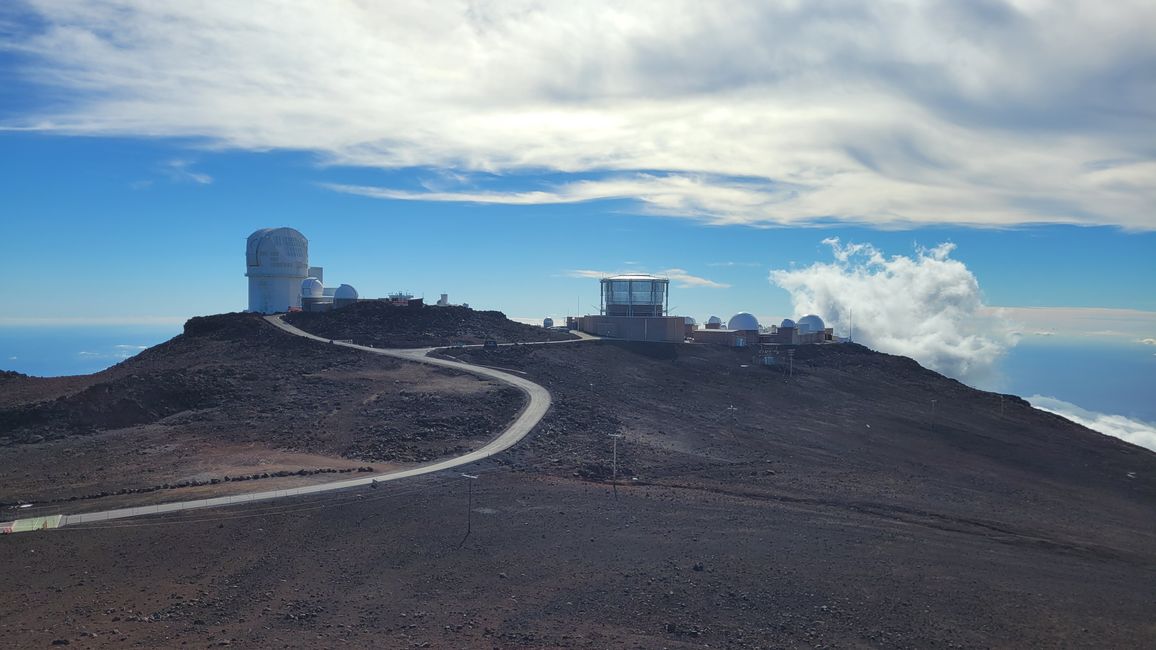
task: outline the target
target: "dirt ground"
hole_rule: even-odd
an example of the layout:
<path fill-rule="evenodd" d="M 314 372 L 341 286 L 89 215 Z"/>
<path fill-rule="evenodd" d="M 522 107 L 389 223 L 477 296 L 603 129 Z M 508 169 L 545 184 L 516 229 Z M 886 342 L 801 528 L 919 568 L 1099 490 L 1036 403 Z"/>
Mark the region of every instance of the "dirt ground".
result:
<path fill-rule="evenodd" d="M 490 339 L 500 343 L 574 340 L 577 336 L 569 332 L 550 330 L 509 320 L 501 312 L 476 310 L 459 306 L 395 306 L 382 301 L 364 301 L 327 312 L 296 312 L 284 316 L 287 322 L 321 337 L 340 340 L 351 340 L 358 344 L 389 348 L 449 347 L 459 344 L 476 345 Z"/>
<path fill-rule="evenodd" d="M 472 509 L 467 507 L 469 481 L 457 471 L 326 497 L 4 537 L 0 542 L 7 591 L 21 596 L 0 601 L 0 637 L 20 648 L 66 642 L 75 647 L 170 647 L 193 646 L 454 648 L 1152 647 L 1156 642 L 1150 602 L 1156 575 L 1156 454 L 1090 431 L 1008 397 L 975 391 L 904 360 L 846 345 L 799 352 L 794 374 L 750 364 L 750 355 L 718 347 L 578 343 L 453 353 L 521 371 L 552 390 L 555 405 L 531 438 L 502 455 L 473 467 Z M 616 486 L 610 434 L 619 432 Z"/>
<path fill-rule="evenodd" d="M 239 478 L 249 491 L 347 478 L 347 472 L 369 467 L 379 469 L 455 455 L 484 444 L 507 426 L 526 399 L 516 389 L 471 375 L 320 344 L 281 332 L 253 315 L 235 314 L 193 320 L 192 331 L 96 375 L 47 379 L 8 375 L 0 389 L 0 508 L 20 502 L 37 503 L 35 514 L 105 509 L 125 504 L 183 499 L 206 493 L 234 493 Z"/>

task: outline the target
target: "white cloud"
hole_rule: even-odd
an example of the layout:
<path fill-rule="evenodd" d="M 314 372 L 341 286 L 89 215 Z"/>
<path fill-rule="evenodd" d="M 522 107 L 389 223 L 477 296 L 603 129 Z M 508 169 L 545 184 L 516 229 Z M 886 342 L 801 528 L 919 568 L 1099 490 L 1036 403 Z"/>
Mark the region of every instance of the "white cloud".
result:
<path fill-rule="evenodd" d="M 145 1 L 25 0 L 37 19 L 7 31 L 0 47 L 20 52 L 21 75 L 51 86 L 59 101 L 0 126 L 4 129 L 86 134 L 201 138 L 211 148 L 312 150 L 327 164 L 440 169 L 444 180 L 433 190 L 332 185 L 334 189 L 390 199 L 526 204 L 631 199 L 645 212 L 725 224 L 778 225 L 850 221 L 895 227 L 944 222 L 996 226 L 1033 222 L 1114 224 L 1133 229 L 1156 230 L 1156 130 L 1153 125 L 1156 7 L 1148 0 L 1021 2 L 888 2 L 869 6 L 847 0 L 796 3 L 664 1 L 552 3 L 543 0 L 284 3 L 271 0 L 162 3 Z M 477 188 L 469 178 L 472 172 L 501 172 L 505 190 Z M 537 186 L 538 171 L 576 175 L 551 187 Z"/>
<path fill-rule="evenodd" d="M 689 274 L 684 269 L 672 268 L 663 271 L 658 274 L 664 276 L 675 282 L 677 288 L 694 288 L 698 287 L 709 288 L 729 288 L 731 285 L 714 281 Z"/>
<path fill-rule="evenodd" d="M 853 321 L 855 341 L 884 352 L 908 356 L 937 371 L 974 384 L 989 378 L 997 363 L 1014 340 L 1005 322 L 985 313 L 977 280 L 962 262 L 950 258 L 953 244 L 943 244 L 931 249 L 918 249 L 914 256 L 887 256 L 869 244 L 842 244 L 836 237 L 823 241 L 832 248 L 834 263 L 816 263 L 808 267 L 771 271 L 770 280 L 790 293 L 797 317 L 811 312 L 819 315 L 839 334 L 847 334 L 849 319 Z"/>
<path fill-rule="evenodd" d="M 120 360 L 131 358 L 149 346 L 138 345 L 127 345 L 122 344 L 112 346 L 112 351 L 104 352 L 82 351 L 78 352 L 78 356 L 87 359 Z"/>
<path fill-rule="evenodd" d="M 569 277 L 582 278 L 587 278 L 600 279 L 614 274 L 601 271 L 579 269 L 581 270 L 571 270 L 566 272 L 565 275 Z"/>
<path fill-rule="evenodd" d="M 676 283 L 675 286 L 679 288 L 729 288 L 731 285 L 714 281 L 709 279 L 693 275 L 683 269 L 671 268 L 659 272 L 655 275 L 664 277 Z M 613 272 L 579 269 L 564 272 L 567 277 L 600 279 L 618 274 Z M 641 273 L 636 269 L 627 273 Z"/>
<path fill-rule="evenodd" d="M 1069 337 L 1093 337 L 1137 340 L 1142 343 L 1146 340 L 1156 341 L 1156 339 L 1145 339 L 1144 335 L 1156 330 L 1156 312 L 1131 309 L 1055 307 L 989 307 L 983 313 L 1010 321 L 1023 334 Z"/>
<path fill-rule="evenodd" d="M 1104 434 L 1119 438 L 1130 443 L 1156 451 L 1156 425 L 1122 416 L 1105 414 L 1087 410 L 1070 403 L 1051 397 L 1037 395 L 1026 398 L 1033 407 L 1060 415 L 1081 425 Z"/>
<path fill-rule="evenodd" d="M 742 267 L 757 268 L 762 266 L 762 264 L 755 262 L 745 262 L 725 261 L 723 262 L 717 262 L 707 263 L 707 266 L 712 267 Z"/>
<path fill-rule="evenodd" d="M 188 320 L 188 316 L 118 316 L 96 317 L 0 317 L 0 327 L 43 326 L 154 326 L 181 325 Z"/>
<path fill-rule="evenodd" d="M 163 167 L 164 172 L 173 180 L 179 182 L 191 182 L 197 184 L 210 184 L 214 181 L 211 176 L 207 174 L 191 170 L 192 161 L 176 159 L 165 163 Z"/>
<path fill-rule="evenodd" d="M 1142 344 L 1149 345 L 1156 345 L 1156 338 L 1145 338 L 1137 341 Z"/>

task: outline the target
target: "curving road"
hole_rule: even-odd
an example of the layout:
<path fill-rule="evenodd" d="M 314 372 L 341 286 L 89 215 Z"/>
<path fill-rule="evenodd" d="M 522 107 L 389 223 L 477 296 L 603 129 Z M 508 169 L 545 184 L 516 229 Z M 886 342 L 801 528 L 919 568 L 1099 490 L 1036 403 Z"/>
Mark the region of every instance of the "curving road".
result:
<path fill-rule="evenodd" d="M 347 489 L 436 472 L 468 464 L 489 457 L 507 449 L 525 437 L 542 418 L 551 405 L 551 396 L 545 388 L 526 379 L 496 369 L 426 356 L 433 348 L 411 349 L 381 349 L 362 346 L 347 342 L 334 342 L 314 335 L 286 323 L 276 314 L 265 319 L 273 325 L 289 333 L 318 341 L 325 344 L 339 345 L 367 352 L 425 364 L 450 368 L 501 381 L 520 389 L 528 396 L 528 403 L 509 427 L 485 446 L 461 456 L 407 469 L 355 479 L 282 490 L 275 490 L 204 499 L 193 500 L 63 516 L 59 522 L 60 526 L 106 521 L 196 509 L 218 507 Z M 577 340 L 592 340 L 589 336 Z M 574 341 L 561 341 L 556 343 L 568 343 Z"/>

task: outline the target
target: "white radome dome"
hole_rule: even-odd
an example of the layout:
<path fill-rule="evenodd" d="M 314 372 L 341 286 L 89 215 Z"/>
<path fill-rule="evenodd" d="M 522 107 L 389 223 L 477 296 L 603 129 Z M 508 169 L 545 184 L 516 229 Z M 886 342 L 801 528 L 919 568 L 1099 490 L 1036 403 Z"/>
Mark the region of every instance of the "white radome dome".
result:
<path fill-rule="evenodd" d="M 685 325 L 690 326 L 695 326 L 697 323 L 695 319 L 693 317 L 687 316 L 684 321 Z"/>
<path fill-rule="evenodd" d="M 355 300 L 360 296 L 353 286 L 346 284 L 341 284 L 336 290 L 334 294 L 334 299 L 344 299 Z"/>
<path fill-rule="evenodd" d="M 796 323 L 792 320 L 788 318 L 783 320 L 780 325 L 780 329 L 792 329 L 796 328 Z"/>
<path fill-rule="evenodd" d="M 745 312 L 740 312 L 731 317 L 728 323 L 728 330 L 737 330 L 758 331 L 760 327 L 756 317 L 749 313 Z"/>
<path fill-rule="evenodd" d="M 543 321 L 543 327 L 546 328 L 550 328 L 554 327 L 554 322 L 552 318 L 547 317 Z"/>
<path fill-rule="evenodd" d="M 309 277 L 302 281 L 301 290 L 302 297 L 309 298 L 319 298 L 323 297 L 324 291 L 323 285 L 321 281 L 314 277 Z"/>
<path fill-rule="evenodd" d="M 707 324 L 714 325 L 721 325 L 723 320 L 717 316 L 710 316 L 707 321 Z"/>
<path fill-rule="evenodd" d="M 823 332 L 825 329 L 825 325 L 822 319 L 818 316 L 813 314 L 802 317 L 798 322 L 798 328 L 800 333 L 806 333 Z"/>

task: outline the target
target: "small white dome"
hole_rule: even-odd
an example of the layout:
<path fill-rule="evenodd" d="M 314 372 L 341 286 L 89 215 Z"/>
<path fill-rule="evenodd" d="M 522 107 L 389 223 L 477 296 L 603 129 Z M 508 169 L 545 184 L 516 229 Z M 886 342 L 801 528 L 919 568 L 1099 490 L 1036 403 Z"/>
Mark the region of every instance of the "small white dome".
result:
<path fill-rule="evenodd" d="M 756 317 L 749 313 L 745 312 L 741 312 L 731 317 L 728 323 L 728 329 L 733 330 L 759 331 L 759 324 Z"/>
<path fill-rule="evenodd" d="M 301 296 L 307 298 L 319 298 L 323 296 L 324 288 L 321 281 L 314 277 L 308 277 L 302 282 L 301 289 Z"/>
<path fill-rule="evenodd" d="M 802 317 L 798 322 L 798 328 L 800 333 L 804 333 L 823 332 L 825 329 L 825 325 L 822 319 L 818 316 L 813 314 Z"/>
<path fill-rule="evenodd" d="M 707 321 L 707 324 L 716 325 L 721 325 L 723 320 L 717 316 L 710 316 Z"/>
<path fill-rule="evenodd" d="M 687 316 L 684 321 L 685 325 L 690 326 L 694 326 L 697 324 L 696 320 L 692 317 Z"/>
<path fill-rule="evenodd" d="M 780 325 L 780 329 L 792 329 L 796 328 L 796 323 L 792 320 L 788 318 L 783 320 Z"/>
<path fill-rule="evenodd" d="M 554 322 L 552 318 L 547 317 L 543 321 L 543 327 L 546 328 L 551 328 L 554 326 Z"/>
<path fill-rule="evenodd" d="M 341 284 L 336 290 L 334 294 L 334 299 L 343 299 L 356 300 L 359 296 L 359 295 L 355 288 L 347 284 Z"/>

